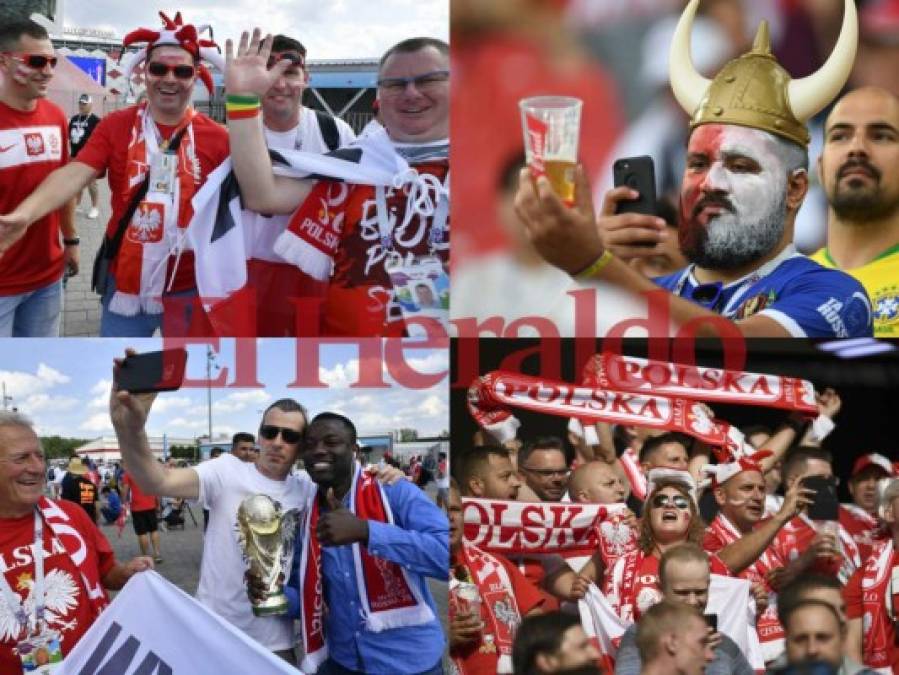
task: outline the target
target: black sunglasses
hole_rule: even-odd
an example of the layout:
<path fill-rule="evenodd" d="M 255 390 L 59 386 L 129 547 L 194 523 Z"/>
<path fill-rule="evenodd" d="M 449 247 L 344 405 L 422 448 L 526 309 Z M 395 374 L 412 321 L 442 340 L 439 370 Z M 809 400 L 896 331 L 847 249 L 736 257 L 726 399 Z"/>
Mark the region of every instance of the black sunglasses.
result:
<path fill-rule="evenodd" d="M 274 440 L 280 433 L 283 440 L 289 444 L 296 444 L 301 440 L 302 434 L 300 431 L 272 425 L 262 425 L 260 428 L 260 436 L 267 440 Z"/>
<path fill-rule="evenodd" d="M 159 62 L 150 62 L 147 66 L 147 72 L 157 77 L 164 77 L 171 71 L 177 79 L 189 79 L 194 76 L 195 72 L 194 66 L 185 64 L 171 65 Z"/>
<path fill-rule="evenodd" d="M 18 54 L 11 52 L 5 52 L 17 60 L 25 64 L 29 67 L 35 69 L 44 69 L 49 62 L 51 68 L 55 68 L 58 62 L 58 57 L 54 56 L 50 57 L 38 54 L 25 54 L 27 53 Z"/>
<path fill-rule="evenodd" d="M 677 495 L 657 494 L 652 500 L 652 504 L 653 508 L 660 508 L 667 507 L 670 505 L 682 510 L 689 510 L 689 500 L 685 497 L 681 495 Z"/>

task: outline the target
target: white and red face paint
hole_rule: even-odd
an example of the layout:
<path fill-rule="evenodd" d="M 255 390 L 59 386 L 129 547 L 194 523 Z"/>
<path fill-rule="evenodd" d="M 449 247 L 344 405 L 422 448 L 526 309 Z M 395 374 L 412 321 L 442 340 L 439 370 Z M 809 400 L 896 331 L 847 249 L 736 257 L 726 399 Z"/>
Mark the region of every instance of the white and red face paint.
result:
<path fill-rule="evenodd" d="M 786 211 L 786 175 L 784 159 L 779 147 L 770 135 L 762 131 L 733 125 L 710 124 L 697 127 L 689 138 L 687 161 L 681 192 L 679 239 L 682 250 L 689 260 L 704 268 L 726 270 L 739 268 L 762 258 L 773 250 L 782 238 Z"/>

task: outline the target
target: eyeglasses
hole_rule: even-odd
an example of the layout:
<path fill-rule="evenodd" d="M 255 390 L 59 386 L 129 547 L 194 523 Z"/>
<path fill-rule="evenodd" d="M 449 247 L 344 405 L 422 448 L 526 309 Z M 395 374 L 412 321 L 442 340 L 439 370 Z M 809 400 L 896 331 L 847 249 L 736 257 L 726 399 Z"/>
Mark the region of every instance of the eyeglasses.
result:
<path fill-rule="evenodd" d="M 676 495 L 658 494 L 653 498 L 651 503 L 653 508 L 662 508 L 670 506 L 683 510 L 689 510 L 690 507 L 689 500 L 685 497 L 681 495 Z"/>
<path fill-rule="evenodd" d="M 184 64 L 170 65 L 160 62 L 151 62 L 147 64 L 147 72 L 152 75 L 158 77 L 164 77 L 171 71 L 177 79 L 187 80 L 193 77 L 195 73 L 195 66 Z"/>
<path fill-rule="evenodd" d="M 429 72 L 421 75 L 410 77 L 388 78 L 382 78 L 377 81 L 377 86 L 388 94 L 393 95 L 397 95 L 405 91 L 409 83 L 413 84 L 418 91 L 424 93 L 434 90 L 449 79 L 449 71 L 445 70 Z"/>
<path fill-rule="evenodd" d="M 260 436 L 267 440 L 274 440 L 280 433 L 283 440 L 289 444 L 296 444 L 301 440 L 302 436 L 301 432 L 296 430 L 270 425 L 262 425 L 260 429 Z"/>
<path fill-rule="evenodd" d="M 271 69 L 277 62 L 285 60 L 291 61 L 295 65 L 303 68 L 305 64 L 304 59 L 301 55 L 289 52 L 284 53 L 274 54 L 269 57 L 267 63 L 267 69 Z"/>
<path fill-rule="evenodd" d="M 24 53 L 18 54 L 10 52 L 3 52 L 33 69 L 44 69 L 49 62 L 50 68 L 55 68 L 58 62 L 58 57 L 54 56 L 49 56 L 38 54 L 28 54 Z"/>
<path fill-rule="evenodd" d="M 557 476 L 561 478 L 567 477 L 571 473 L 569 469 L 535 469 L 523 466 L 520 466 L 519 469 L 533 473 L 545 478 L 549 478 Z"/>

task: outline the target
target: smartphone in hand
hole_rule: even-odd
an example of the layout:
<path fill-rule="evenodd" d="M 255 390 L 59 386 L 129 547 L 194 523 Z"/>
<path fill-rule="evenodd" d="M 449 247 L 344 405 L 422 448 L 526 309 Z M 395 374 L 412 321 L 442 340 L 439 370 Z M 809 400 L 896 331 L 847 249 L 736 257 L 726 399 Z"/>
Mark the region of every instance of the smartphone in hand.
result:
<path fill-rule="evenodd" d="M 127 356 L 116 371 L 115 380 L 115 386 L 117 390 L 125 390 L 133 394 L 178 390 L 183 382 L 186 367 L 187 353 L 184 348 L 178 348 Z"/>
<path fill-rule="evenodd" d="M 814 500 L 807 508 L 806 514 L 810 519 L 817 520 L 833 521 L 838 519 L 839 501 L 838 502 L 836 481 L 834 477 L 814 476 L 807 476 L 801 480 L 804 487 L 815 491 Z"/>
<path fill-rule="evenodd" d="M 615 213 L 622 213 L 629 212 L 657 216 L 656 184 L 653 159 L 649 156 L 638 156 L 617 159 L 614 163 L 613 168 L 614 187 L 625 186 L 639 192 L 639 197 L 634 200 L 626 200 L 618 202 Z"/>

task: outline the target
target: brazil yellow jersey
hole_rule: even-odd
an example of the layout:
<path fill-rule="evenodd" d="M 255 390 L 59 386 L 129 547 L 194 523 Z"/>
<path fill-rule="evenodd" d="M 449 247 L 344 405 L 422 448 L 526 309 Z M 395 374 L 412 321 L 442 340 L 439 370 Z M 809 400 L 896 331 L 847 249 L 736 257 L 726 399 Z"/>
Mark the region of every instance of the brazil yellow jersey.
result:
<path fill-rule="evenodd" d="M 863 285 L 871 300 L 874 320 L 874 337 L 893 338 L 899 337 L 899 243 L 885 251 L 873 260 L 859 268 L 842 270 L 855 278 Z M 810 257 L 823 266 L 830 268 L 837 268 L 827 249 L 823 248 Z"/>

